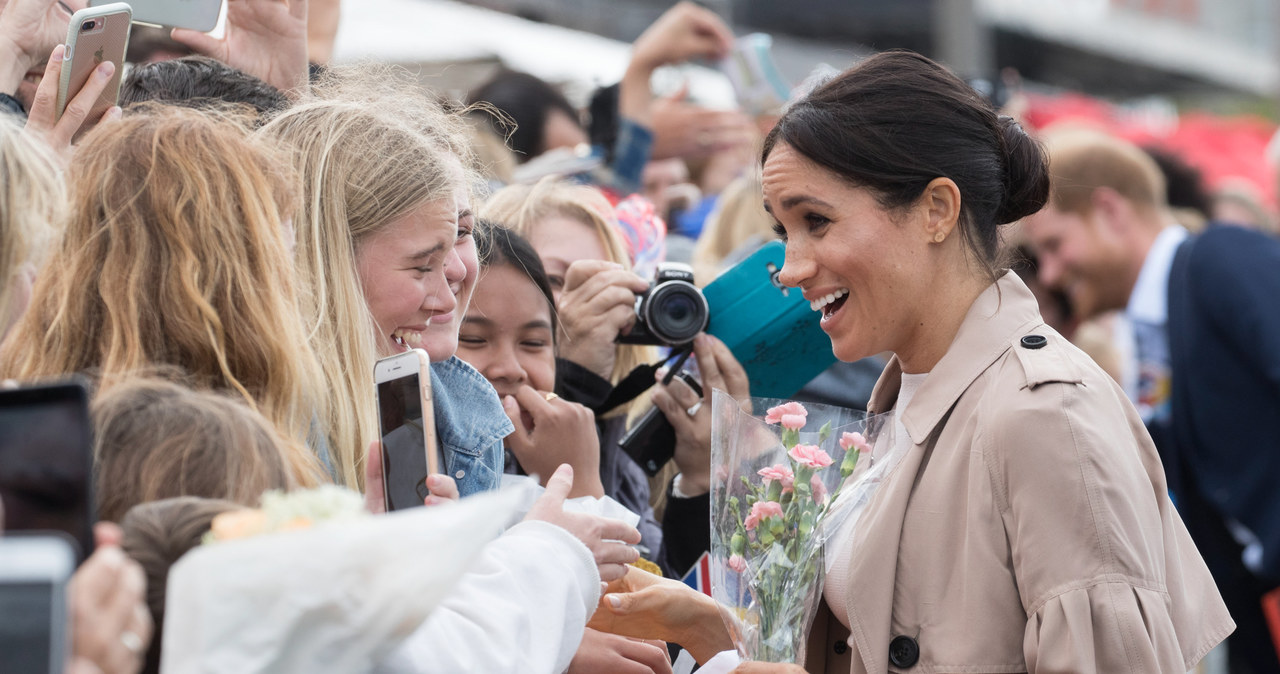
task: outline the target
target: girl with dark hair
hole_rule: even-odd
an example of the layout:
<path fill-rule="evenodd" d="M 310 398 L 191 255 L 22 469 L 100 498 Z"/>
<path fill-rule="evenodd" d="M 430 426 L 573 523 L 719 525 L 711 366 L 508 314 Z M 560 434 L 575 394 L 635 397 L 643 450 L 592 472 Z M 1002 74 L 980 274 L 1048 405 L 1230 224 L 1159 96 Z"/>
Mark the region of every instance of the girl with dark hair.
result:
<path fill-rule="evenodd" d="M 780 280 L 810 300 L 840 359 L 854 360 L 885 351 L 893 354 L 872 395 L 870 411 L 893 414 L 875 441 L 874 462 L 891 462 L 885 478 L 864 508 L 854 510 L 828 541 L 824 599 L 809 636 L 807 672 L 1186 672 L 1235 627 L 1169 496 L 1160 459 L 1136 412 L 1111 378 L 1042 320 L 1032 292 L 996 259 L 1001 226 L 1040 210 L 1049 194 L 1047 162 L 1039 146 L 954 75 L 921 55 L 897 51 L 877 54 L 832 80 L 788 109 L 762 148 L 765 207 L 788 246 Z M 620 621 L 660 594 L 650 591 L 602 602 Z M 803 671 L 794 665 L 751 665 L 740 671 Z M 691 602 L 707 620 L 719 618 L 705 603 Z M 687 619 L 666 608 L 665 625 Z"/>

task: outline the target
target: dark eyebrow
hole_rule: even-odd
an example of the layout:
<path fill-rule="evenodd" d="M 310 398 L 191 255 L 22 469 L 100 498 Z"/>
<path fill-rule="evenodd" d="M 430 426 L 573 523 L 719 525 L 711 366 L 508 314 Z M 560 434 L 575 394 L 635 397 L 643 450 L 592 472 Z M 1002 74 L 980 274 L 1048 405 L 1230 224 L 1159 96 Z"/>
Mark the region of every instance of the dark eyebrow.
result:
<path fill-rule="evenodd" d="M 430 248 L 419 251 L 404 258 L 408 261 L 414 262 L 428 258 L 443 250 L 446 245 L 442 242 Z"/>
<path fill-rule="evenodd" d="M 529 322 L 520 327 L 523 329 L 544 329 L 551 330 L 551 324 L 545 320 L 537 319 Z"/>

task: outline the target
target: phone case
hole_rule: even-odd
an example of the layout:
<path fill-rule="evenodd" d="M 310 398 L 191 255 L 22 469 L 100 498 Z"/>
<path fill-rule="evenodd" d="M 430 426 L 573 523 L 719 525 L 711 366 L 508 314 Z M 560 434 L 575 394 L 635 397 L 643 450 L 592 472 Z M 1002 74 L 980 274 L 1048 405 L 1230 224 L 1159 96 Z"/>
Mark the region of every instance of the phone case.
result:
<path fill-rule="evenodd" d="M 747 372 L 753 397 L 789 398 L 836 361 L 829 338 L 820 326 L 820 314 L 813 311 L 798 289 L 787 289 L 776 280 L 785 259 L 785 247 L 780 241 L 771 241 L 740 263 L 724 273 L 703 289 L 710 308 L 710 321 L 707 331 L 725 343 Z"/>
<path fill-rule="evenodd" d="M 128 4 L 117 3 L 81 10 L 73 15 L 68 28 L 66 61 L 62 68 L 57 105 L 57 114 L 60 118 L 68 103 L 82 88 L 98 64 L 104 61 L 111 61 L 116 64 L 115 74 L 89 112 L 88 120 L 95 120 L 117 103 L 123 71 L 124 59 L 130 35 L 132 14 Z M 85 23 L 92 20 L 100 21 L 101 25 L 89 31 L 82 30 Z"/>
<path fill-rule="evenodd" d="M 203 32 L 208 32 L 214 29 L 221 13 L 223 0 L 130 0 L 135 22 L 167 27 L 175 27 L 186 28 Z M 90 0 L 89 7 L 105 5 L 112 0 Z"/>

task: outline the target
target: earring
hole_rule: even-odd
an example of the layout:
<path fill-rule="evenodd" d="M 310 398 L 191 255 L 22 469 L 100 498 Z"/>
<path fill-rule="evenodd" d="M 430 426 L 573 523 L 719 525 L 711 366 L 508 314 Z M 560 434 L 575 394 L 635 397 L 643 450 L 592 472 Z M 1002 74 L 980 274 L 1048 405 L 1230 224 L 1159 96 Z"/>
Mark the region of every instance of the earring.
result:
<path fill-rule="evenodd" d="M 942 243 L 945 239 L 947 235 L 943 232 L 940 231 L 935 234 L 934 241 L 937 243 Z"/>

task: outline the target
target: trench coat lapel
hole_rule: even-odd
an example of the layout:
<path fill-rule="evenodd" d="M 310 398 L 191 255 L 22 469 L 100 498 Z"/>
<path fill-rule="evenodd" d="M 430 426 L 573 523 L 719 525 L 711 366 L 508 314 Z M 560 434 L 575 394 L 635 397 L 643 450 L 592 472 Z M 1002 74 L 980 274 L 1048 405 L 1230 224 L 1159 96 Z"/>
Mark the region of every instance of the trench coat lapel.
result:
<path fill-rule="evenodd" d="M 1010 347 L 1014 337 L 1042 324 L 1035 298 L 1016 275 L 1009 272 L 976 298 L 946 355 L 936 364 L 901 416 L 913 444 L 867 508 L 858 527 L 860 533 L 851 562 L 846 604 L 852 636 L 866 673 L 887 672 L 898 551 L 902 528 L 917 474 L 925 463 L 930 448 L 929 439 L 967 388 Z M 892 409 L 900 390 L 901 364 L 894 355 L 877 382 L 868 407 L 874 414 Z"/>

